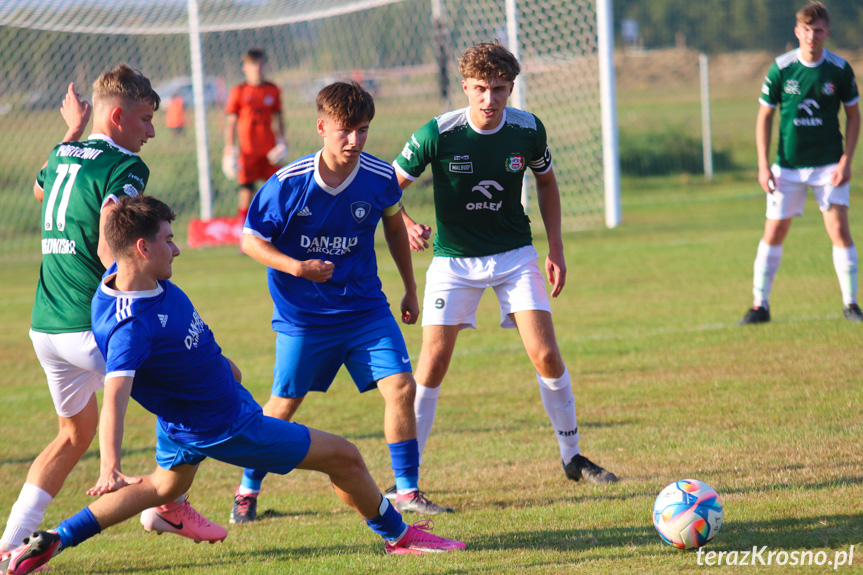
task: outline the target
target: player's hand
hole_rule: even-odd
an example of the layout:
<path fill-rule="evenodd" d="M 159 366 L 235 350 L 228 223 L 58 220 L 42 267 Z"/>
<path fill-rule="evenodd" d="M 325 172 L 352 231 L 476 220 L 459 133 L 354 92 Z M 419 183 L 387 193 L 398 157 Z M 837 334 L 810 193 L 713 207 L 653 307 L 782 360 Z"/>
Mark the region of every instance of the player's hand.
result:
<path fill-rule="evenodd" d="M 77 135 L 76 141 L 84 131 L 89 121 L 92 110 L 91 104 L 86 100 L 80 99 L 80 94 L 76 92 L 74 83 L 70 83 L 60 109 L 61 114 L 69 129 L 69 132 Z"/>
<path fill-rule="evenodd" d="M 268 162 L 272 165 L 282 165 L 287 158 L 288 148 L 284 139 L 279 137 L 276 141 L 276 146 L 271 149 L 267 154 Z"/>
<path fill-rule="evenodd" d="M 772 172 L 769 168 L 759 168 L 758 180 L 764 192 L 771 195 L 776 188 L 776 184 L 774 176 Z"/>
<path fill-rule="evenodd" d="M 551 251 L 545 260 L 545 269 L 548 281 L 553 285 L 551 297 L 555 298 L 561 293 L 566 281 L 566 266 L 564 257 L 562 252 L 556 253 Z"/>
<path fill-rule="evenodd" d="M 238 176 L 238 154 L 237 149 L 233 146 L 226 146 L 222 158 L 222 170 L 225 176 L 230 180 L 236 180 Z"/>
<path fill-rule="evenodd" d="M 102 472 L 95 486 L 87 490 L 87 494 L 93 496 L 99 496 L 107 493 L 116 491 L 128 485 L 138 484 L 142 482 L 142 477 L 126 476 L 118 470 L 113 469 L 106 472 Z"/>
<path fill-rule="evenodd" d="M 410 325 L 416 324 L 419 316 L 419 305 L 416 291 L 412 293 L 406 293 L 401 300 L 401 318 L 403 323 Z"/>
<path fill-rule="evenodd" d="M 851 167 L 847 159 L 847 156 L 843 154 L 838 163 L 831 176 L 831 184 L 833 187 L 837 187 L 846 183 L 851 180 Z"/>
<path fill-rule="evenodd" d="M 300 268 L 298 276 L 319 283 L 326 282 L 332 277 L 334 269 L 334 264 L 329 261 L 324 261 L 315 259 L 300 262 Z"/>
<path fill-rule="evenodd" d="M 409 239 L 410 246 L 412 251 L 421 252 L 429 247 L 427 240 L 430 238 L 431 232 L 431 227 L 423 224 L 416 223 L 406 227 Z"/>

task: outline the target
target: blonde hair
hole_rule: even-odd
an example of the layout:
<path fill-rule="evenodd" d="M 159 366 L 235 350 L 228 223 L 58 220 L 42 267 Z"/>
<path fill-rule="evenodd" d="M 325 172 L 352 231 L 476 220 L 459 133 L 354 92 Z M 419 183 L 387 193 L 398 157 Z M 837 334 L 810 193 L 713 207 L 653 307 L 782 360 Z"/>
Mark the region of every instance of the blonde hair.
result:
<path fill-rule="evenodd" d="M 796 21 L 800 24 L 811 24 L 816 21 L 820 21 L 828 28 L 830 24 L 830 18 L 829 11 L 823 3 L 815 1 L 817 2 L 811 2 L 799 10 L 796 15 Z"/>
<path fill-rule="evenodd" d="M 513 54 L 496 40 L 492 42 L 484 42 L 468 48 L 459 59 L 459 71 L 464 79 L 470 78 L 484 80 L 490 80 L 497 77 L 513 82 L 521 70 L 519 63 Z"/>
<path fill-rule="evenodd" d="M 152 104 L 154 110 L 158 110 L 161 99 L 151 85 L 150 80 L 138 70 L 132 68 L 124 63 L 112 70 L 101 75 L 92 85 L 94 105 L 98 106 L 103 103 L 120 105 L 122 107 L 127 107 L 135 104 L 141 100 Z"/>

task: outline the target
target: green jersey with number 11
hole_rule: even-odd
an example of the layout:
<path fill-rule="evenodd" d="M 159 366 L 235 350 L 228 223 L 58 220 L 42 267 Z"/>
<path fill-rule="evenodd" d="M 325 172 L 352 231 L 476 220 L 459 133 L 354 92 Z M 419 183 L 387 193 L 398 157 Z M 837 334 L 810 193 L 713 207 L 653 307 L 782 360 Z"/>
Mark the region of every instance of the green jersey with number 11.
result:
<path fill-rule="evenodd" d="M 534 173 L 543 174 L 551 170 L 552 162 L 547 145 L 545 127 L 532 113 L 506 107 L 500 126 L 491 130 L 481 130 L 470 121 L 469 108 L 454 111 L 436 117 L 413 134 L 394 163 L 399 174 L 410 180 L 416 180 L 429 163 L 432 169 L 437 228 L 434 241 L 434 256 L 453 257 L 483 257 L 523 247 L 532 244 L 530 223 L 521 203 L 522 184 L 525 171 L 529 166 Z"/>
<path fill-rule="evenodd" d="M 107 136 L 95 134 L 85 141 L 63 143 L 52 149 L 47 166 L 38 175 L 37 184 L 43 191 L 41 231 L 42 263 L 31 320 L 33 331 L 48 333 L 66 333 L 91 330 L 90 304 L 105 269 L 97 254 L 101 208 L 109 201 L 142 193 L 149 179 L 149 170 L 139 156 L 115 144 Z"/>

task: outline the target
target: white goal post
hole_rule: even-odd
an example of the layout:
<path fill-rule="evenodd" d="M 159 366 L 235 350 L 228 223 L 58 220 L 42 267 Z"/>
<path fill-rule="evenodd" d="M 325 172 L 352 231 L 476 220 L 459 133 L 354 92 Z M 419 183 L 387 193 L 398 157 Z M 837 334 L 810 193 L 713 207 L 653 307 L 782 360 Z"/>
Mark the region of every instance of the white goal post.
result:
<path fill-rule="evenodd" d="M 308 124 L 314 120 L 314 94 L 326 83 L 345 78 L 361 79 L 375 96 L 378 107 L 368 151 L 384 159 L 394 159 L 411 132 L 440 112 L 465 105 L 457 72 L 457 58 L 465 48 L 479 41 L 501 40 L 517 54 L 524 68 L 510 105 L 527 109 L 544 120 L 560 188 L 565 223 L 568 228 L 615 227 L 620 221 L 619 178 L 615 105 L 611 0 L 167 0 L 143 3 L 123 3 L 110 0 L 12 0 L 0 4 L 0 52 L 13 56 L 0 63 L 0 186 L 0 251 L 13 252 L 33 244 L 31 236 L 38 236 L 38 208 L 27 193 L 48 151 L 64 131 L 57 109 L 70 80 L 89 98 L 91 82 L 102 72 L 124 61 L 148 74 L 165 102 L 176 93 L 184 98 L 189 121 L 185 131 L 167 131 L 161 111 L 156 115 L 157 135 L 141 152 L 152 173 L 148 191 L 169 201 L 181 218 L 234 214 L 237 188 L 219 170 L 223 141 L 225 96 L 232 85 L 241 82 L 240 57 L 248 48 L 263 47 L 269 55 L 267 76 L 282 89 L 284 114 L 288 129 L 289 160 L 314 151 L 320 145 Z M 427 201 L 420 185 L 406 201 Z"/>

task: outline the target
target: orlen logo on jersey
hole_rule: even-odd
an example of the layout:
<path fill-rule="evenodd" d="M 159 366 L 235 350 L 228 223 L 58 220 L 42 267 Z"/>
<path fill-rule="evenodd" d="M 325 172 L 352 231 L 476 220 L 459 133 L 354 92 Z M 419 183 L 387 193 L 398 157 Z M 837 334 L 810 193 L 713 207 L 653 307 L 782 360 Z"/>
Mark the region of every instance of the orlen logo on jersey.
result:
<path fill-rule="evenodd" d="M 200 334 L 206 329 L 206 325 L 195 310 L 193 310 L 192 320 L 188 329 L 188 334 L 184 340 L 185 347 L 189 350 L 198 346 Z"/>
<path fill-rule="evenodd" d="M 477 191 L 481 193 L 488 199 L 492 199 L 492 194 L 489 190 L 492 188 L 498 191 L 503 191 L 504 188 L 494 180 L 482 180 L 477 185 L 472 188 L 472 191 Z M 497 202 L 491 202 L 486 201 L 482 202 L 469 202 L 465 208 L 471 211 L 478 210 L 484 210 L 499 211 L 502 206 L 503 201 Z"/>
<path fill-rule="evenodd" d="M 343 255 L 350 252 L 352 248 L 358 244 L 358 237 L 352 237 L 340 236 L 332 237 L 326 236 L 311 238 L 305 235 L 301 235 L 300 242 L 301 246 L 307 250 L 307 253 L 316 253 L 328 255 Z"/>
<path fill-rule="evenodd" d="M 816 117 L 815 118 L 813 109 L 816 110 L 820 110 L 820 107 L 816 101 L 812 99 L 805 99 L 797 106 L 798 110 L 802 110 L 806 112 L 809 117 L 795 117 L 793 122 L 795 126 L 822 126 L 823 122 L 822 118 Z"/>

